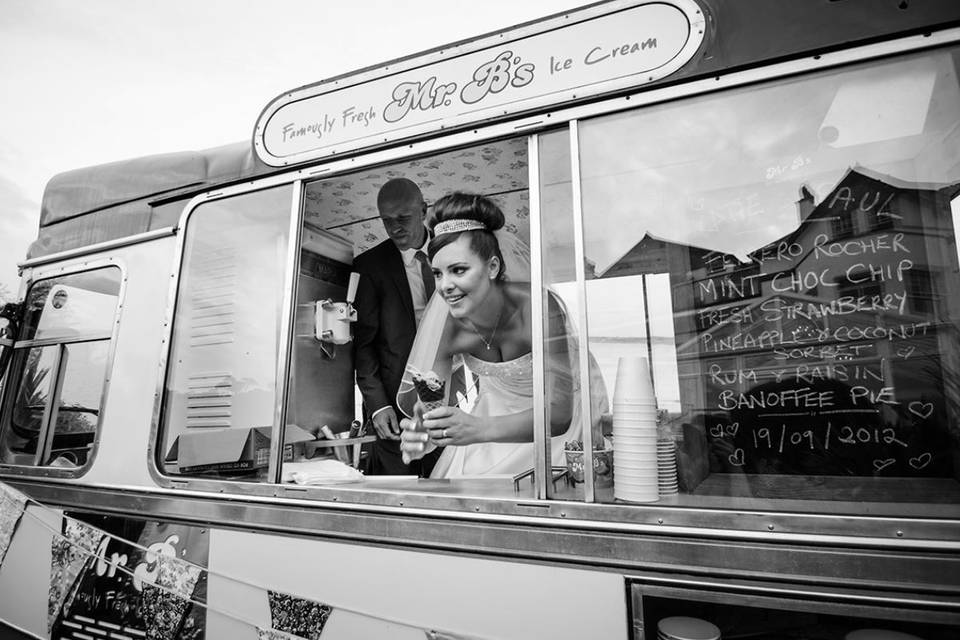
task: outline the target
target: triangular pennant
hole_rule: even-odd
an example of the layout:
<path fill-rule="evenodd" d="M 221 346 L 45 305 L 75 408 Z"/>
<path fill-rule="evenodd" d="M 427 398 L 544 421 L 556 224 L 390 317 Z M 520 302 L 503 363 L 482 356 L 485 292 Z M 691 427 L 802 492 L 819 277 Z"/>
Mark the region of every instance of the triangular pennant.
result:
<path fill-rule="evenodd" d="M 271 623 L 272 629 L 288 633 L 306 640 L 318 640 L 327 621 L 333 609 L 329 605 L 273 591 L 267 591 L 271 614 Z"/>
<path fill-rule="evenodd" d="M 156 585 L 172 592 L 183 598 L 189 599 L 193 597 L 195 588 L 198 581 L 205 571 L 199 567 L 191 564 L 174 556 L 160 555 L 158 559 L 159 572 L 156 579 Z"/>
<path fill-rule="evenodd" d="M 94 554 L 107 534 L 86 524 L 69 518 L 64 518 L 63 535 L 54 537 L 51 546 L 52 557 L 51 562 L 50 587 L 48 597 L 48 632 L 52 631 L 57 618 L 64 609 L 69 609 L 76 592 L 78 578 L 86 564 L 95 562 Z"/>
<path fill-rule="evenodd" d="M 25 509 L 26 496 L 4 483 L 0 483 L 0 565 L 1 567 L 19 521 Z"/>
<path fill-rule="evenodd" d="M 270 629 L 257 627 L 258 635 L 258 640 L 301 640 L 299 636 L 292 635 L 285 632 L 274 629 Z"/>

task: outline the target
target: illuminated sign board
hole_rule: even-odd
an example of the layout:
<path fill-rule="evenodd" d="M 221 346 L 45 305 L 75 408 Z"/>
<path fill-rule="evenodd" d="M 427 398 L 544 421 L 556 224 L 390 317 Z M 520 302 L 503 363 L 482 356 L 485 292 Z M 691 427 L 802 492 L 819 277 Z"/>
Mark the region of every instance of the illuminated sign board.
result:
<path fill-rule="evenodd" d="M 522 28 L 448 50 L 437 51 L 403 65 L 395 72 L 387 66 L 374 76 L 367 75 L 310 85 L 284 94 L 271 103 L 258 118 L 253 141 L 259 157 L 270 166 L 283 166 L 452 128 L 641 85 L 665 77 L 689 62 L 704 38 L 704 16 L 693 0 L 671 0 L 641 4 L 618 2 L 608 4 L 601 15 L 595 12 L 573 13 L 546 21 L 536 33 Z"/>

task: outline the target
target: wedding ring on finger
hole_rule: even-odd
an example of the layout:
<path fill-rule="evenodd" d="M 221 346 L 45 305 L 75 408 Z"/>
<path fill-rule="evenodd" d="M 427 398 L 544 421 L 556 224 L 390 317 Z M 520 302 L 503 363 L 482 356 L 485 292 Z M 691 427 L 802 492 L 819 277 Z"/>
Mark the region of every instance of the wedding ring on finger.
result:
<path fill-rule="evenodd" d="M 448 436 L 447 429 L 443 429 L 442 434 L 442 436 L 445 440 Z"/>

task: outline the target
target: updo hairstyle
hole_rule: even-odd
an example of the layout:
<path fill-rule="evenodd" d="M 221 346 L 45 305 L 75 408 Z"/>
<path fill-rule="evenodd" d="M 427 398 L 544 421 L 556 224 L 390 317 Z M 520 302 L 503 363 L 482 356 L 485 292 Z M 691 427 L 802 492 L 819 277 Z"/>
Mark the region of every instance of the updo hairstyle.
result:
<path fill-rule="evenodd" d="M 437 235 L 430 240 L 427 250 L 431 262 L 439 250 L 453 242 L 463 235 L 468 235 L 470 248 L 485 261 L 494 256 L 499 259 L 500 268 L 495 281 L 503 281 L 505 277 L 505 265 L 499 244 L 493 232 L 503 227 L 505 223 L 505 216 L 499 207 L 490 199 L 481 195 L 462 192 L 453 192 L 438 199 L 434 204 L 433 220 L 429 224 L 431 231 L 440 222 L 459 219 L 477 221 L 484 225 L 485 229 L 470 230 Z"/>

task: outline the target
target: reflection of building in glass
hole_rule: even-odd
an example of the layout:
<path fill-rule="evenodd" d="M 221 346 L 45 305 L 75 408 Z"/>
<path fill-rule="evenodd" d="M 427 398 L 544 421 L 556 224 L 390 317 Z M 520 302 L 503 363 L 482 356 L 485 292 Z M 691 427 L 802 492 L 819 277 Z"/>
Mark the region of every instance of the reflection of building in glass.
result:
<path fill-rule="evenodd" d="M 646 237 L 602 276 L 644 273 L 670 273 L 683 419 L 701 422 L 711 437 L 724 439 L 733 447 L 731 455 L 713 463 L 714 470 L 857 475 L 953 475 L 957 466 L 950 457 L 947 430 L 960 416 L 960 394 L 954 373 L 959 371 L 956 319 L 960 314 L 958 296 L 948 294 L 960 284 L 950 199 L 960 191 L 960 184 L 947 187 L 905 183 L 852 168 L 819 204 L 805 188 L 798 203 L 801 222 L 794 231 L 742 257 Z"/>

